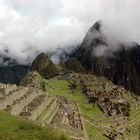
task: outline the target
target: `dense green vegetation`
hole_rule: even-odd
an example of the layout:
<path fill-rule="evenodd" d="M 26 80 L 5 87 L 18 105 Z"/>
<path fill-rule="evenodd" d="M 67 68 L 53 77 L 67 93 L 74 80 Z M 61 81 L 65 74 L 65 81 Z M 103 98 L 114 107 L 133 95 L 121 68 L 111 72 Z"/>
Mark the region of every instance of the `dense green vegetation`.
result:
<path fill-rule="evenodd" d="M 41 71 L 45 68 L 46 68 L 47 65 L 51 62 L 49 58 L 45 53 L 41 53 L 41 54 L 37 56 L 35 60 L 33 62 L 31 68 L 32 71 L 36 71 L 41 74 Z"/>
<path fill-rule="evenodd" d="M 21 119 L 10 115 L 9 113 L 0 111 L 0 140 L 69 140 L 62 133 L 57 131 L 57 132 L 51 129 L 43 128 L 34 124 L 29 121 L 21 120 Z"/>
<path fill-rule="evenodd" d="M 72 59 L 68 59 L 64 64 L 65 68 L 68 70 L 70 70 L 76 72 L 85 72 L 85 69 L 77 59 L 73 58 Z"/>
<path fill-rule="evenodd" d="M 41 71 L 41 75 L 46 79 L 51 78 L 59 74 L 59 69 L 51 62 Z"/>
<path fill-rule="evenodd" d="M 42 77 L 47 79 L 52 77 L 58 74 L 59 72 L 59 70 L 56 66 L 49 58 L 46 54 L 42 53 L 41 54 L 37 56 L 35 60 L 33 61 L 31 69 L 33 71 L 37 71 Z"/>

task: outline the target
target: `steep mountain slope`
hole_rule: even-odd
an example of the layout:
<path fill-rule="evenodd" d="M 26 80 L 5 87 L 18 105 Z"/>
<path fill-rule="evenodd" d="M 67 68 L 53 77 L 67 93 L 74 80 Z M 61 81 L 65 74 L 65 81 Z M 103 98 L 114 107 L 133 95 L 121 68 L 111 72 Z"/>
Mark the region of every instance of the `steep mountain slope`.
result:
<path fill-rule="evenodd" d="M 19 84 L 20 82 L 25 76 L 28 72 L 30 68 L 30 66 L 18 65 L 15 65 L 11 66 L 0 66 L 0 82 L 2 83 L 6 83 Z"/>
<path fill-rule="evenodd" d="M 68 60 L 64 62 L 64 68 L 65 66 L 66 70 L 68 70 L 71 71 L 69 70 L 76 72 L 85 72 L 85 69 L 77 59 L 73 58 L 72 59 L 68 59 Z"/>
<path fill-rule="evenodd" d="M 85 69 L 78 60 L 74 58 L 70 59 L 63 61 L 65 60 L 61 60 L 59 64 L 54 64 L 50 59 L 47 54 L 43 53 L 42 53 L 38 55 L 33 62 L 31 67 L 31 71 L 37 71 L 42 77 L 46 79 L 51 78 L 57 75 L 61 72 L 67 72 L 69 71 L 73 72 L 71 71 L 78 72 L 85 72 Z"/>
<path fill-rule="evenodd" d="M 35 60 L 33 62 L 31 68 L 32 71 L 37 71 L 41 76 L 45 78 L 49 78 L 54 76 L 58 74 L 59 70 L 57 68 L 47 55 L 48 54 L 42 53 L 41 54 L 37 56 Z"/>
<path fill-rule="evenodd" d="M 73 56 L 77 58 L 87 69 L 93 72 L 98 75 L 104 75 L 116 84 L 122 85 L 127 89 L 132 91 L 137 94 L 139 94 L 140 90 L 140 47 L 139 45 L 135 43 L 131 43 L 131 47 L 129 47 L 123 44 L 119 44 L 116 48 L 120 48 L 115 51 L 113 51 L 108 49 L 108 43 L 106 37 L 102 32 L 102 26 L 101 22 L 96 22 L 90 29 L 87 34 L 79 48 L 74 52 Z M 103 46 L 102 50 L 100 48 Z M 98 53 L 97 51 L 98 48 Z"/>
<path fill-rule="evenodd" d="M 35 70 L 40 73 L 42 72 L 42 70 L 46 68 L 51 62 L 49 58 L 45 53 L 41 53 L 41 54 L 37 56 L 35 60 L 33 61 L 31 69 L 32 70 L 34 71 Z"/>
<path fill-rule="evenodd" d="M 2 83 L 6 83 L 19 84 L 20 82 L 24 77 L 30 69 L 30 66 L 28 65 L 24 65 L 18 64 L 16 60 L 10 58 L 2 55 L 1 53 L 0 55 L 0 82 Z"/>

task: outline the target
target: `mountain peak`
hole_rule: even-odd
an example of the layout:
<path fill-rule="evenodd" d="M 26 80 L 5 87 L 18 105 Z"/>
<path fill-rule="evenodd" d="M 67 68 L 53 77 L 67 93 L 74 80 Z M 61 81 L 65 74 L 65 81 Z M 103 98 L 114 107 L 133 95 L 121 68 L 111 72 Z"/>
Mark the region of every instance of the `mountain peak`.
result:
<path fill-rule="evenodd" d="M 91 27 L 89 31 L 92 32 L 96 30 L 96 31 L 100 31 L 102 26 L 102 21 L 100 20 L 96 22 L 95 23 L 92 27 Z"/>
<path fill-rule="evenodd" d="M 48 65 L 49 65 L 49 64 L 51 61 L 48 56 L 47 54 L 43 53 L 42 53 L 38 55 L 35 59 L 32 64 L 31 70 L 33 71 L 37 70 L 36 71 L 40 73 L 42 70 L 43 69 Z"/>
<path fill-rule="evenodd" d="M 58 70 L 54 63 L 51 61 L 47 54 L 43 53 L 41 53 L 41 54 L 37 56 L 35 60 L 33 61 L 31 69 L 32 71 L 36 71 L 44 78 L 49 78 L 54 76 L 58 74 L 59 71 Z"/>
<path fill-rule="evenodd" d="M 140 80 L 140 68 L 139 64 L 140 60 L 140 51 L 139 46 L 137 43 L 133 43 L 130 48 L 128 44 L 124 45 L 120 43 L 116 44 L 116 49 L 113 50 L 113 46 L 109 46 L 107 37 L 101 30 L 102 25 L 101 21 L 97 21 L 89 30 L 86 35 L 82 43 L 78 49 L 76 50 L 74 54 L 76 54 L 75 56 L 81 63 L 86 69 L 90 70 L 98 75 L 102 75 L 107 77 L 109 79 L 114 83 L 119 85 L 123 85 L 126 89 L 130 90 L 137 94 L 139 94 L 140 90 L 139 86 Z"/>

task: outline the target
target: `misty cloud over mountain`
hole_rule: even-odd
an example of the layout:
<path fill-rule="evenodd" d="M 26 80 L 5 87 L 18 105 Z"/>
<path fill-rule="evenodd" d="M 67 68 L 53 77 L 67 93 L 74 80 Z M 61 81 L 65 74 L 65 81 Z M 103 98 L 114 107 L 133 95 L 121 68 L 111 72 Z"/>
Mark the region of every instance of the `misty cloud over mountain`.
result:
<path fill-rule="evenodd" d="M 41 52 L 56 51 L 57 48 L 66 49 L 72 46 L 76 46 L 82 42 L 82 40 L 90 26 L 92 26 L 97 20 L 101 19 L 103 24 L 102 28 L 102 32 L 108 41 L 110 49 L 116 49 L 118 45 L 116 44 L 134 42 L 140 43 L 140 16 L 139 12 L 140 6 L 140 1 L 138 0 L 102 0 L 38 0 L 0 0 L 0 54 L 4 56 L 10 57 L 16 61 L 21 64 L 27 64 L 31 63 L 34 58 Z M 54 60 L 58 57 L 53 57 Z"/>

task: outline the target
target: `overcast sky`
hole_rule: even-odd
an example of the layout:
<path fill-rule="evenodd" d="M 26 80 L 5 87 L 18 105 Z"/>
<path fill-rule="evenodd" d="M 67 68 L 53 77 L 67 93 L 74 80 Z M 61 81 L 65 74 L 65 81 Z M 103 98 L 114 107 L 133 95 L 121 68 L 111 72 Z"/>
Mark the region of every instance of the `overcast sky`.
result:
<path fill-rule="evenodd" d="M 27 64 L 32 61 L 35 56 L 37 52 L 48 51 L 46 50 L 54 49 L 59 47 L 64 48 L 75 45 L 79 44 L 82 40 L 88 30 L 97 20 L 101 19 L 104 25 L 104 31 L 108 36 L 113 37 L 113 39 L 125 42 L 130 41 L 134 41 L 140 43 L 140 0 L 0 0 L 0 52 L 13 58 L 17 59 L 19 63 Z"/>

